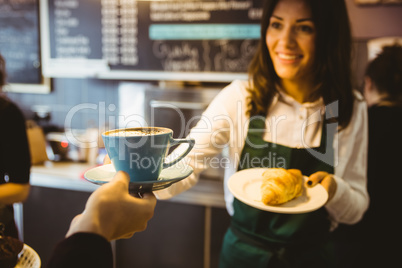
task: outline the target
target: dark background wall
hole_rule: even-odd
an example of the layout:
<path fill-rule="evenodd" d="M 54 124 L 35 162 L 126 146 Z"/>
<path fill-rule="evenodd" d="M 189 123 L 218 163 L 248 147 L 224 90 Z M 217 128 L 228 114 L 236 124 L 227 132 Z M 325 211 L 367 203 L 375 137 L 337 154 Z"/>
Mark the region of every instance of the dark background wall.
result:
<path fill-rule="evenodd" d="M 369 5 L 357 5 L 355 0 L 346 0 L 349 15 L 352 25 L 352 34 L 357 39 L 367 39 L 388 36 L 402 36 L 402 4 L 387 5 L 383 4 Z"/>

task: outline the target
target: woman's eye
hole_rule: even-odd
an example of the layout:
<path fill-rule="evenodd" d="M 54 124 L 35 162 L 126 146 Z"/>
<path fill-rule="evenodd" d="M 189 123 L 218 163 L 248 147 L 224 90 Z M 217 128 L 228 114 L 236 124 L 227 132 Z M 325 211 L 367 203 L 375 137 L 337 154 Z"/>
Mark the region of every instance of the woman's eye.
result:
<path fill-rule="evenodd" d="M 281 25 L 279 22 L 271 22 L 270 25 L 270 27 L 276 29 L 280 29 Z"/>
<path fill-rule="evenodd" d="M 305 33 L 313 33 L 314 31 L 313 27 L 312 27 L 308 25 L 300 25 L 298 28 L 299 31 Z"/>

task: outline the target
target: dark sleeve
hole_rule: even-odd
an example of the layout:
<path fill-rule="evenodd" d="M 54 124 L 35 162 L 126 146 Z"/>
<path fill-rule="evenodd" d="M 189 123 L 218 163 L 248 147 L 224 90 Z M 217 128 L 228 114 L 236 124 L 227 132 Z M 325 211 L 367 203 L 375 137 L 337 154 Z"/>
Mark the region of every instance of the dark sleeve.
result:
<path fill-rule="evenodd" d="M 30 154 L 26 130 L 25 118 L 22 113 L 16 105 L 10 102 L 0 113 L 0 125 L 2 130 L 0 134 L 0 171 L 1 175 L 8 174 L 9 182 L 18 183 L 29 183 L 29 180 L 31 164 Z"/>
<path fill-rule="evenodd" d="M 378 180 L 382 180 L 394 178 L 398 171 L 401 161 L 400 150 L 402 149 L 401 134 L 401 129 L 399 125 L 400 117 L 402 114 L 401 110 L 384 107 L 376 107 L 369 109 L 369 129 L 368 174 L 369 182 L 380 183 Z M 383 183 L 384 187 L 388 187 L 386 183 Z M 400 188 L 396 186 L 396 190 L 400 190 Z M 376 185 L 377 187 L 381 185 Z"/>
<path fill-rule="evenodd" d="M 395 210 L 399 209 L 397 204 L 400 204 L 400 190 L 402 186 L 402 182 L 400 173 L 402 144 L 400 123 L 402 115 L 402 109 L 387 107 L 375 107 L 369 109 L 369 139 L 368 162 L 367 179 L 368 177 L 368 190 L 370 197 L 370 207 L 366 214 L 370 221 L 377 230 L 381 230 L 378 234 L 385 237 L 395 237 L 394 231 L 400 229 L 399 222 L 395 217 Z M 388 220 L 385 223 L 383 220 L 385 216 Z"/>
<path fill-rule="evenodd" d="M 50 261 L 46 267 L 49 268 L 86 268 L 90 267 L 105 268 L 113 268 L 113 256 L 110 243 L 104 238 L 96 234 L 88 233 L 77 233 L 60 242 L 55 248 L 52 254 Z"/>

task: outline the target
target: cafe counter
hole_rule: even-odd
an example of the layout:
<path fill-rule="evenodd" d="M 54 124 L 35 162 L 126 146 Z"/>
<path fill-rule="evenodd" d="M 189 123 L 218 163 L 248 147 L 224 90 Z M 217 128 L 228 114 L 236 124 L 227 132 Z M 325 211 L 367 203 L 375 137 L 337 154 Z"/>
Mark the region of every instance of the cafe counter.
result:
<path fill-rule="evenodd" d="M 223 236 L 229 224 L 230 218 L 226 211 L 224 202 L 222 180 L 210 179 L 201 177 L 198 183 L 192 188 L 171 199 L 158 201 L 153 218 L 149 221 L 147 230 L 135 234 L 132 238 L 119 240 L 112 243 L 114 254 L 115 267 L 200 267 L 218 267 L 219 253 Z M 68 162 L 47 162 L 43 165 L 36 165 L 31 168 L 31 189 L 29 197 L 23 205 L 23 230 L 24 242 L 34 248 L 42 258 L 42 263 L 46 264 L 55 245 L 63 239 L 72 219 L 84 210 L 85 204 L 90 194 L 100 186 L 92 184 L 83 178 L 83 173 L 95 166 L 84 163 Z M 156 259 L 154 252 L 159 252 Z"/>
<path fill-rule="evenodd" d="M 68 162 L 53 162 L 49 161 L 42 165 L 34 165 L 31 169 L 31 176 L 30 181 L 31 185 L 44 187 L 78 191 L 91 192 L 98 188 L 99 186 L 86 181 L 82 175 L 87 171 L 95 166 L 84 163 Z M 200 205 L 225 208 L 223 192 L 222 180 L 210 179 L 206 178 L 201 175 L 200 181 L 191 189 L 169 200 L 169 201 L 186 203 L 187 204 Z"/>

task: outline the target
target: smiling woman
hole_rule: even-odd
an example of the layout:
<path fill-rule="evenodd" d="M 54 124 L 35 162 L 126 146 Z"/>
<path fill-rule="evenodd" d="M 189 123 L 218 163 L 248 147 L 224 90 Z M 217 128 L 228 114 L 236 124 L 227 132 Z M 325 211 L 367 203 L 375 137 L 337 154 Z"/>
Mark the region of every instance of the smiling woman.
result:
<path fill-rule="evenodd" d="M 210 158 L 222 151 L 222 143 L 229 146 L 224 185 L 227 210 L 232 217 L 230 226 L 225 236 L 220 259 L 220 267 L 334 267 L 330 233 L 340 223 L 353 224 L 360 220 L 368 205 L 368 196 L 366 188 L 367 122 L 366 106 L 361 95 L 352 91 L 350 70 L 351 40 L 347 10 L 343 0 L 266 0 L 261 21 L 260 43 L 249 69 L 249 81 L 234 81 L 218 94 L 203 114 L 203 120 L 194 127 L 189 135 L 197 142 L 185 161 L 195 169 L 191 176 L 157 193 L 159 198 L 169 198 L 187 189 L 196 183 L 199 175 L 207 165 L 199 165 L 200 160 Z M 326 203 L 307 213 L 286 214 L 258 209 L 238 198 L 228 185 L 233 174 L 240 175 L 239 184 L 253 178 L 247 175 L 241 176 L 243 170 L 255 168 L 273 168 L 298 169 L 307 179 L 307 187 L 320 187 L 329 195 Z"/>
<path fill-rule="evenodd" d="M 351 36 L 348 15 L 344 1 L 337 3 L 333 1 L 309 1 L 287 0 L 285 1 L 267 1 L 261 23 L 261 38 L 266 42 L 261 42 L 249 69 L 249 73 L 254 85 L 250 90 L 251 95 L 250 104 L 250 115 L 265 114 L 276 92 L 276 87 L 280 84 L 283 90 L 296 99 L 302 98 L 302 102 L 311 101 L 322 96 L 326 105 L 338 99 L 339 103 L 339 123 L 342 129 L 347 126 L 352 115 L 353 99 L 350 68 L 351 56 Z M 287 70 L 296 72 L 296 66 L 298 71 L 304 71 L 304 75 L 300 73 L 296 76 L 281 77 L 281 72 Z M 284 66 L 280 65 L 279 58 L 281 61 Z"/>

